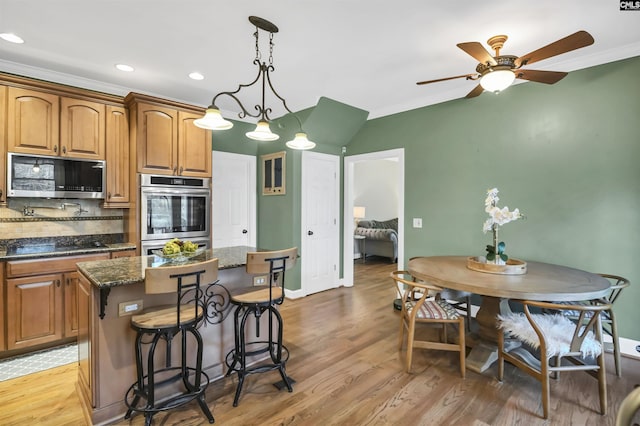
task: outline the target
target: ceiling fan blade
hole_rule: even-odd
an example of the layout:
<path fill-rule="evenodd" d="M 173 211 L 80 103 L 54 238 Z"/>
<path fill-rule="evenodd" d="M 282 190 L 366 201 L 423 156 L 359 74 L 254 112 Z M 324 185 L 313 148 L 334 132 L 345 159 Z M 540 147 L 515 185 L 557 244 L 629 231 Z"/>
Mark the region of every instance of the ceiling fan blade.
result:
<path fill-rule="evenodd" d="M 479 83 L 474 89 L 465 96 L 465 98 L 471 98 L 476 97 L 483 93 L 484 89 L 483 88 Z"/>
<path fill-rule="evenodd" d="M 542 83 L 549 84 L 553 84 L 557 82 L 563 78 L 569 73 L 565 72 L 545 71 L 536 70 L 516 70 L 516 78 Z"/>
<path fill-rule="evenodd" d="M 532 63 L 574 50 L 594 44 L 594 38 L 586 31 L 579 31 L 566 37 L 520 57 L 515 60 L 516 67 L 532 64 Z"/>
<path fill-rule="evenodd" d="M 483 64 L 498 65 L 493 57 L 480 43 L 476 42 L 466 42 L 457 44 L 458 47 L 474 58 L 479 62 Z"/>
<path fill-rule="evenodd" d="M 466 75 L 462 75 L 444 78 L 432 80 L 418 82 L 415 84 L 420 85 L 427 84 L 444 81 L 461 78 L 471 78 L 476 76 L 476 74 L 464 74 Z"/>

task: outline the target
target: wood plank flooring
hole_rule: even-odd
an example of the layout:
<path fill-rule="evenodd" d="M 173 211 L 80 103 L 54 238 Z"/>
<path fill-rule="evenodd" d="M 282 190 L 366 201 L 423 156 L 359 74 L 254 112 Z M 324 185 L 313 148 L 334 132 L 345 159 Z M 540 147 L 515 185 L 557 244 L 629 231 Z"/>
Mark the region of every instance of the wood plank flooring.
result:
<path fill-rule="evenodd" d="M 335 289 L 296 300 L 286 300 L 282 308 L 285 325 L 285 342 L 292 354 L 287 366 L 288 374 L 296 380 L 293 393 L 278 390 L 271 384 L 279 380 L 277 371 L 248 377 L 238 407 L 231 406 L 237 381 L 234 376 L 211 383 L 207 391 L 207 400 L 218 425 L 556 425 L 613 425 L 620 402 L 640 379 L 639 361 L 623 358 L 623 378 L 617 378 L 614 373 L 612 355 L 607 356 L 609 413 L 604 417 L 597 414 L 597 382 L 585 373 L 566 373 L 551 385 L 551 420 L 541 420 L 540 384 L 507 363 L 504 383 L 497 382 L 495 366 L 480 375 L 468 370 L 466 379 L 460 378 L 456 353 L 449 352 L 416 350 L 412 374 L 405 373 L 404 353 L 397 350 L 399 319 L 392 307 L 394 295 L 393 281 L 388 277 L 395 265 L 368 259 L 366 264 L 356 263 L 356 283 L 354 287 Z M 75 391 L 76 367 L 74 364 L 0 383 L 0 425 L 85 425 Z M 195 403 L 182 409 L 157 415 L 153 422 L 158 425 L 199 425 L 208 424 Z M 136 416 L 129 421 L 119 420 L 116 425 L 144 425 L 144 417 Z"/>

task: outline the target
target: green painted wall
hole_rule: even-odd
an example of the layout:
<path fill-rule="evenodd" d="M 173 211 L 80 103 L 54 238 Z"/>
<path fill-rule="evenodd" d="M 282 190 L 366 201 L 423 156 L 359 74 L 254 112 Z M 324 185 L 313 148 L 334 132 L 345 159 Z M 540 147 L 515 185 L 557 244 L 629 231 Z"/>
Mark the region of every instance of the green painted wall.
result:
<path fill-rule="evenodd" d="M 482 255 L 491 235 L 482 233 L 482 225 L 486 217 L 483 204 L 487 188 L 496 187 L 500 190 L 500 206 L 519 207 L 527 219 L 507 224 L 501 228 L 500 239 L 506 242 L 508 255 L 519 259 L 556 263 L 591 271 L 618 274 L 630 279 L 633 285 L 616 304 L 621 336 L 640 340 L 640 310 L 636 307 L 640 298 L 640 170 L 640 141 L 638 122 L 640 115 L 640 86 L 636 83 L 640 70 L 640 57 L 574 72 L 555 85 L 528 83 L 515 86 L 498 95 L 486 93 L 477 98 L 457 100 L 369 121 L 349 144 L 348 155 L 405 147 L 405 256 L 434 255 Z M 423 217 L 423 229 L 414 229 L 409 226 L 413 217 Z M 430 90 L 427 85 L 415 90 Z"/>

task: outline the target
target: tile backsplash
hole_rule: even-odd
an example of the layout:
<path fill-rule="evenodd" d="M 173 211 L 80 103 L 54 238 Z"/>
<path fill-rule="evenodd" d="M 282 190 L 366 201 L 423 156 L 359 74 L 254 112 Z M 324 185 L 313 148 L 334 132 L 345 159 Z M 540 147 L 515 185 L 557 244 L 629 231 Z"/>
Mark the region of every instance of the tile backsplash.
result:
<path fill-rule="evenodd" d="M 101 209 L 102 200 L 13 198 L 8 200 L 8 208 L 0 208 L 0 239 L 11 239 L 59 236 L 74 236 L 100 234 L 123 234 L 123 209 Z"/>

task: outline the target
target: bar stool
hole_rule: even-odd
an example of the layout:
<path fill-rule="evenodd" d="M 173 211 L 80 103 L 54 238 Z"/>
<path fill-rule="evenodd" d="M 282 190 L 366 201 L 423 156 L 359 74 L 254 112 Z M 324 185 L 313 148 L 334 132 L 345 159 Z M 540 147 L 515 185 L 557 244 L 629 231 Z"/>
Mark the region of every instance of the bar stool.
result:
<path fill-rule="evenodd" d="M 198 263 L 172 266 L 151 267 L 145 268 L 145 294 L 153 294 L 176 293 L 176 304 L 151 308 L 131 318 L 131 327 L 136 331 L 135 350 L 137 373 L 137 379 L 128 390 L 125 396 L 125 403 L 128 408 L 124 419 L 129 419 L 134 411 L 144 413 L 146 426 L 150 425 L 154 414 L 181 406 L 195 399 L 210 423 L 214 423 L 214 419 L 205 401 L 205 391 L 209 383 L 209 378 L 202 368 L 203 341 L 198 328 L 204 317 L 204 291 L 201 286 L 213 283 L 217 280 L 218 270 L 218 258 Z M 180 365 L 172 365 L 172 340 L 180 333 Z M 155 353 L 159 340 L 165 340 L 165 350 Z M 146 346 L 149 346 L 146 356 L 146 366 L 144 358 Z M 187 339 L 189 333 L 194 339 Z M 161 366 L 157 369 L 156 360 Z"/>
<path fill-rule="evenodd" d="M 251 252 L 247 253 L 246 273 L 256 276 L 254 282 L 258 280 L 258 276 L 264 276 L 264 285 L 256 285 L 237 289 L 231 292 L 230 303 L 236 306 L 234 313 L 234 323 L 235 347 L 226 356 L 225 362 L 228 368 L 227 377 L 236 371 L 238 378 L 238 383 L 235 394 L 233 406 L 237 406 L 245 378 L 251 374 L 278 370 L 282 379 L 282 386 L 276 385 L 280 389 L 286 387 L 291 393 L 293 380 L 286 375 L 285 364 L 289 357 L 289 352 L 283 344 L 283 320 L 277 308 L 284 300 L 284 285 L 285 271 L 293 267 L 297 260 L 297 247 L 283 250 L 275 251 Z M 268 323 L 268 335 L 266 340 L 260 338 L 260 321 L 266 314 Z M 251 334 L 247 323 L 251 314 L 255 319 L 255 339 Z M 258 355 L 269 353 L 269 358 L 255 360 Z"/>

